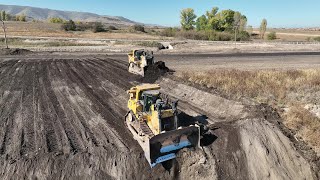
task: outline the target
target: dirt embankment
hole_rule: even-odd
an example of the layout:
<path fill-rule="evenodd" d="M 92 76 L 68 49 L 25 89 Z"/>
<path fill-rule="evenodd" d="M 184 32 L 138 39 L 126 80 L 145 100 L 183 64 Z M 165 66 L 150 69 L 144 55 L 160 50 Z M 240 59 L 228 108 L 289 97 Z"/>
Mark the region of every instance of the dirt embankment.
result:
<path fill-rule="evenodd" d="M 50 56 L 40 58 L 35 56 L 26 58 L 20 57 L 15 57 L 0 63 L 0 165 L 0 179 L 21 179 L 25 178 L 52 179 L 68 179 L 72 178 L 85 179 L 282 179 L 316 179 L 316 175 L 307 161 L 295 149 L 289 139 L 282 134 L 278 127 L 266 121 L 264 116 L 258 114 L 257 109 L 237 103 L 183 84 L 170 79 L 159 80 L 164 92 L 170 96 L 178 97 L 181 101 L 179 106 L 187 115 L 209 124 L 213 123 L 211 133 L 204 137 L 202 142 L 203 150 L 199 149 L 194 151 L 186 150 L 180 151 L 176 160 L 164 166 L 160 165 L 151 170 L 141 149 L 126 129 L 123 122 L 126 109 L 127 96 L 125 91 L 135 84 L 141 82 L 141 78 L 128 73 L 126 62 L 100 57 L 65 58 Z"/>
<path fill-rule="evenodd" d="M 0 55 L 23 55 L 30 54 L 33 52 L 31 51 L 26 49 L 12 48 L 14 49 L 10 48 L 2 48 L 4 49 L 0 49 Z"/>

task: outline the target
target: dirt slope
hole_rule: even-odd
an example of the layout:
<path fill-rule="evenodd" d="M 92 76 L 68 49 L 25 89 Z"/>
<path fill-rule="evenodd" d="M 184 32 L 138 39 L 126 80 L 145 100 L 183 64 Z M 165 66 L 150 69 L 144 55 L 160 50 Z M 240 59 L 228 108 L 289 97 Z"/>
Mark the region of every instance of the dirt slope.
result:
<path fill-rule="evenodd" d="M 214 154 L 214 161 L 217 161 L 216 167 L 219 179 L 253 179 L 311 179 L 315 178 L 316 174 L 312 172 L 311 167 L 306 160 L 297 151 L 294 145 L 280 130 L 277 126 L 268 121 L 277 121 L 279 117 L 271 112 L 261 112 L 258 106 L 249 106 L 230 100 L 225 99 L 215 94 L 206 92 L 171 79 L 163 78 L 157 82 L 162 86 L 162 91 L 172 97 L 175 97 L 179 99 L 181 110 L 193 116 L 198 117 L 204 121 L 214 125 L 215 129 L 211 138 L 215 141 L 210 145 L 203 148 L 207 154 Z M 317 166 L 314 171 L 318 170 Z M 205 117 L 201 116 L 205 113 Z"/>
<path fill-rule="evenodd" d="M 255 111 L 242 105 L 196 89 L 171 80 L 163 80 L 158 82 L 164 86 L 164 92 L 173 96 L 177 95 L 182 100 L 181 109 L 186 112 L 186 116 L 207 115 L 209 123 L 215 123 L 216 128 L 211 130 L 212 134 L 205 137 L 202 142 L 204 151 L 199 149 L 194 151 L 184 150 L 179 153 L 177 160 L 165 167 L 159 166 L 151 170 L 140 148 L 126 129 L 123 122 L 126 111 L 126 90 L 142 79 L 129 74 L 125 62 L 101 57 L 92 57 L 70 58 L 50 56 L 38 57 L 33 55 L 26 58 L 16 56 L 5 61 L 0 59 L 0 165 L 0 179 L 71 179 L 197 179 L 292 179 L 292 177 L 300 179 L 317 179 L 307 161 L 296 151 L 288 139 L 281 133 L 277 127 L 271 125 L 261 116 L 257 115 Z M 201 106 L 205 101 L 187 101 L 192 97 L 200 97 L 208 94 L 206 105 Z M 222 110 L 228 107 L 223 113 L 216 111 L 212 107 L 217 105 L 216 100 L 222 105 L 218 109 Z M 192 96 L 181 96 L 181 92 L 186 90 Z M 242 118 L 236 118 L 240 113 Z"/>

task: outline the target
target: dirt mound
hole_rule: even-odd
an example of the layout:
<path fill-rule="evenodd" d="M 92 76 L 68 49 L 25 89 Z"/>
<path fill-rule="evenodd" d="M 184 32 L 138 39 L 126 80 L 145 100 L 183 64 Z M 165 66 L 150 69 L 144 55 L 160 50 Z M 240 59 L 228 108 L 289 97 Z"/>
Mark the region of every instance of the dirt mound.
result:
<path fill-rule="evenodd" d="M 0 49 L 0 55 L 23 55 L 32 53 L 32 51 L 26 49 L 14 48 L 13 49 L 9 48 L 8 49 L 6 48 L 2 48 L 4 49 Z"/>
<path fill-rule="evenodd" d="M 143 82 L 153 83 L 154 82 L 160 77 L 164 75 L 170 71 L 168 67 L 164 64 L 166 63 L 162 61 L 159 61 L 149 66 L 145 69 L 145 76 L 143 80 Z"/>

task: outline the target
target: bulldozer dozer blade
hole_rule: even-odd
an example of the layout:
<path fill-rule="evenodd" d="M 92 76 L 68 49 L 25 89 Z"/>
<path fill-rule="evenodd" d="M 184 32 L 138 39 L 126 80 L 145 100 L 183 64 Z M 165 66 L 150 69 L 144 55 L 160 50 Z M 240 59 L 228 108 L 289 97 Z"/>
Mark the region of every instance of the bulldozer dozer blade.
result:
<path fill-rule="evenodd" d="M 144 77 L 144 68 L 143 67 L 139 67 L 139 66 L 133 63 L 130 63 L 129 66 L 129 70 L 127 70 L 131 73 L 139 75 Z"/>
<path fill-rule="evenodd" d="M 200 128 L 197 126 L 189 126 L 191 127 L 186 127 L 184 128 L 166 132 L 155 136 L 153 137 L 149 140 L 149 152 L 145 152 L 145 154 L 152 168 L 153 167 L 160 163 L 168 160 L 176 158 L 175 153 L 179 150 L 188 147 L 195 147 L 200 146 Z"/>
<path fill-rule="evenodd" d="M 172 159 L 176 158 L 176 152 L 181 149 L 188 147 L 200 147 L 200 127 L 197 125 L 192 125 L 188 127 L 179 128 L 175 130 L 169 131 L 164 132 L 155 136 L 141 135 L 141 130 L 137 124 L 138 123 L 133 114 L 129 112 L 125 117 L 126 125 L 130 131 L 133 135 L 134 139 L 138 141 L 139 144 L 143 150 L 146 158 L 152 168 L 158 164 Z"/>

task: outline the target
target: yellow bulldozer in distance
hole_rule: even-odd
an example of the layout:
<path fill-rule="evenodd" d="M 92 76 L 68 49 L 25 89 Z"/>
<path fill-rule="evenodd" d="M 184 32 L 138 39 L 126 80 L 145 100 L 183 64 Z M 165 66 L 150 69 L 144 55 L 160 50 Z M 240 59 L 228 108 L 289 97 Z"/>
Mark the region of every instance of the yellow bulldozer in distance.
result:
<path fill-rule="evenodd" d="M 125 117 L 125 121 L 128 128 L 129 129 L 144 151 L 145 156 L 151 167 L 153 167 L 158 164 L 175 158 L 178 150 L 188 147 L 200 147 L 200 127 L 197 125 L 191 125 L 187 127 L 179 127 L 179 123 L 177 107 L 177 101 L 170 104 L 161 99 L 159 91 L 161 87 L 157 84 L 142 84 L 131 88 L 128 92 L 129 96 L 128 105 L 129 111 Z"/>
<path fill-rule="evenodd" d="M 133 50 L 128 53 L 129 67 L 129 72 L 139 75 L 143 76 L 144 78 L 145 71 L 147 67 L 154 64 L 154 58 L 153 53 L 152 51 L 148 51 L 141 49 L 139 50 Z"/>

